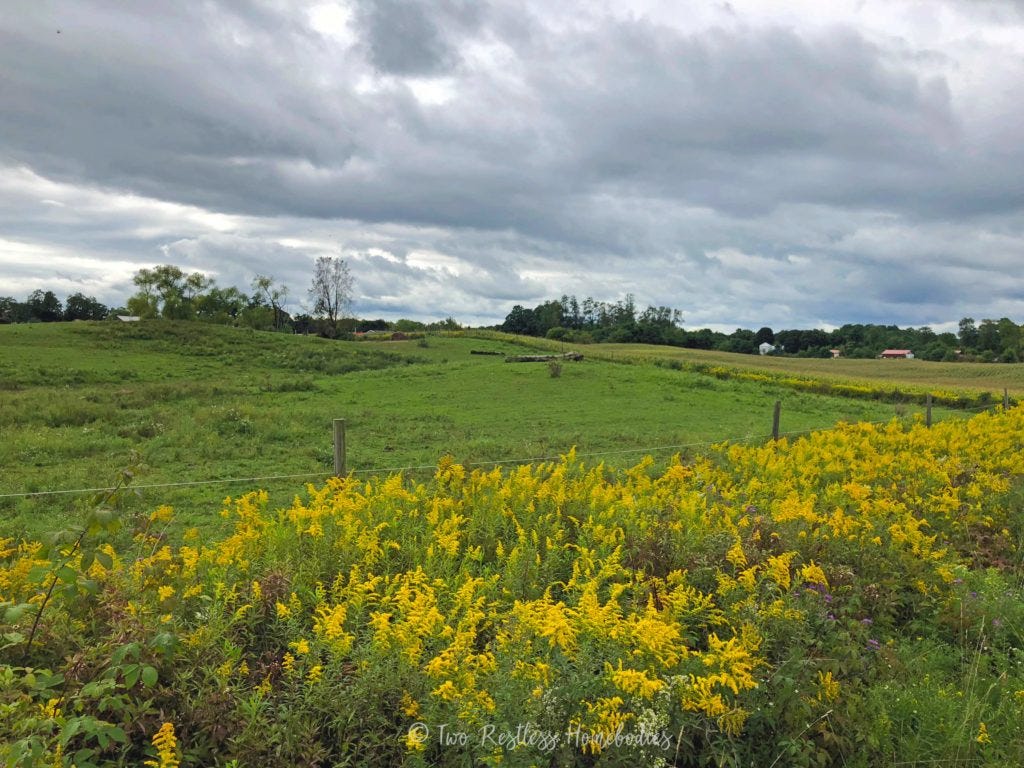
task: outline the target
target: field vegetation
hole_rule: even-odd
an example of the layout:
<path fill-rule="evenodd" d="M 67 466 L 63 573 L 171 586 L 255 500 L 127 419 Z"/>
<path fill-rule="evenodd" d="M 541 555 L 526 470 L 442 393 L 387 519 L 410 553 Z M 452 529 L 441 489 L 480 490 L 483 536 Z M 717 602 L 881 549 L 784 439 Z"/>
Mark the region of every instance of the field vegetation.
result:
<path fill-rule="evenodd" d="M 447 457 L 422 483 L 400 475 L 312 484 L 284 510 L 271 509 L 265 493 L 247 493 L 223 500 L 230 531 L 214 537 L 192 528 L 174 545 L 164 535 L 174 512 L 163 506 L 144 516 L 121 516 L 105 497 L 83 526 L 42 544 L 2 541 L 0 580 L 4 660 L 0 667 L 0 749 L 8 765 L 398 765 L 732 766 L 1019 765 L 1024 759 L 1024 667 L 1021 562 L 1024 410 L 935 425 L 856 424 L 767 445 L 723 445 L 692 461 L 672 461 L 660 471 L 649 458 L 624 471 L 580 461 L 571 452 L 559 461 L 473 472 Z"/>
<path fill-rule="evenodd" d="M 565 363 L 556 379 L 545 365 L 505 364 L 502 355 L 473 355 L 470 351 L 521 352 L 522 338 L 486 333 L 483 338 L 438 335 L 404 342 L 342 342 L 188 322 L 153 321 L 129 324 L 109 322 L 0 326 L 0 464 L 0 530 L 15 534 L 48 530 L 57 521 L 77 514 L 75 496 L 5 497 L 1 494 L 102 487 L 137 454 L 144 468 L 135 485 L 303 474 L 326 476 L 333 470 L 331 419 L 347 419 L 349 468 L 361 473 L 392 467 L 432 466 L 447 452 L 464 464 L 556 456 L 575 446 L 581 455 L 598 454 L 611 466 L 628 466 L 644 453 L 663 446 L 681 446 L 686 455 L 722 439 L 760 440 L 770 432 L 774 400 L 783 400 L 783 432 L 826 427 L 839 421 L 886 420 L 898 413 L 908 418 L 919 409 L 902 404 L 869 402 L 797 392 L 780 384 L 718 380 L 700 373 L 650 365 L 615 365 L 588 358 L 580 363 Z M 216 524 L 215 510 L 221 498 L 246 484 L 144 489 L 139 509 L 170 503 L 187 523 Z M 254 483 L 270 491 L 274 504 L 288 503 L 302 477 Z M 541 340 L 527 340 L 557 351 L 562 345 Z M 675 449 L 652 452 L 665 462 Z M 936 419 L 956 413 L 936 410 Z"/>
<path fill-rule="evenodd" d="M 817 394 L 787 383 L 804 372 L 739 369 L 734 356 L 703 367 L 636 348 L 612 361 L 599 346 L 581 363 L 507 365 L 501 353 L 522 352 L 522 339 L 498 334 L 434 336 L 405 342 L 347 342 L 158 321 L 0 327 L 2 492 L 116 485 L 110 490 L 77 496 L 0 497 L 0 762 L 13 766 L 465 766 L 738 766 L 1015 765 L 1024 763 L 1024 563 L 1024 409 L 971 412 L 936 408 L 931 429 L 912 402 Z M 330 421 L 349 418 L 351 475 L 331 478 Z M 142 489 L 144 485 L 308 473 L 310 477 Z M 783 401 L 785 437 L 767 442 L 772 404 Z M 904 388 L 908 381 L 875 376 L 879 388 Z"/>

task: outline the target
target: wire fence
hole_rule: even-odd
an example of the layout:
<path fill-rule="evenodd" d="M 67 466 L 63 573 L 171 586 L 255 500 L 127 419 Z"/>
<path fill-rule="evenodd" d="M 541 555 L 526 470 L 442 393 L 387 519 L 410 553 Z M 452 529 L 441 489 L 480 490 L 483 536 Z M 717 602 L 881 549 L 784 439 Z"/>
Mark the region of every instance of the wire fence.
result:
<path fill-rule="evenodd" d="M 131 485 L 133 490 L 149 490 L 289 480 L 335 477 L 336 472 L 324 471 L 195 480 Z M 707 449 L 723 443 L 743 443 L 766 439 L 765 435 L 746 434 L 718 439 L 673 444 L 576 453 L 577 458 L 595 458 L 618 455 L 635 454 L 651 455 L 674 451 Z M 95 494 L 112 491 L 112 486 L 0 493 L 0 499 L 29 498 L 50 496 Z M 571 447 L 558 454 L 471 462 L 463 462 L 463 466 L 472 468 L 494 466 L 521 465 L 560 460 Z M 436 470 L 437 463 L 428 464 L 370 468 L 351 470 L 346 475 L 389 475 L 400 473 Z M 838 422 L 827 425 L 777 433 L 779 437 L 794 437 L 838 428 Z M 989 411 L 1001 406 L 992 404 L 959 409 L 962 413 L 971 414 Z M 876 425 L 891 422 L 891 418 L 856 423 Z"/>

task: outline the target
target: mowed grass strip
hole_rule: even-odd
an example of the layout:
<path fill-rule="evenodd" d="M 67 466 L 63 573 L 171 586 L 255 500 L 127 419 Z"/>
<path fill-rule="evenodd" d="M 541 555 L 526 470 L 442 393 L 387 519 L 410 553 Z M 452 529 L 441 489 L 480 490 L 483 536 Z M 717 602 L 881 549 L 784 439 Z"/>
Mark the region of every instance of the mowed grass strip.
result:
<path fill-rule="evenodd" d="M 433 466 L 445 453 L 464 463 L 526 460 L 560 454 L 575 446 L 580 454 L 598 454 L 611 468 L 629 466 L 645 451 L 665 460 L 675 451 L 697 453 L 703 444 L 725 440 L 762 440 L 770 433 L 773 402 L 783 401 L 783 432 L 829 427 L 838 421 L 881 420 L 914 414 L 915 408 L 801 393 L 774 386 L 714 379 L 690 372 L 588 359 L 564 363 L 557 378 L 544 363 L 507 364 L 502 356 L 471 355 L 481 349 L 510 354 L 522 352 L 515 338 L 442 336 L 399 342 L 342 342 L 189 323 L 154 321 L 135 324 L 85 323 L 0 327 L 0 494 L 107 486 L 136 453 L 145 465 L 137 484 L 175 483 L 309 473 L 314 481 L 333 471 L 331 419 L 347 419 L 349 469 L 360 473 L 404 467 Z M 293 479 L 150 489 L 136 502 L 142 510 L 169 503 L 185 525 L 215 526 L 222 498 L 259 487 L 270 490 L 273 504 L 288 504 L 304 482 Z M 53 528 L 75 514 L 84 500 L 74 496 L 0 497 L 0 534 L 26 535 Z"/>

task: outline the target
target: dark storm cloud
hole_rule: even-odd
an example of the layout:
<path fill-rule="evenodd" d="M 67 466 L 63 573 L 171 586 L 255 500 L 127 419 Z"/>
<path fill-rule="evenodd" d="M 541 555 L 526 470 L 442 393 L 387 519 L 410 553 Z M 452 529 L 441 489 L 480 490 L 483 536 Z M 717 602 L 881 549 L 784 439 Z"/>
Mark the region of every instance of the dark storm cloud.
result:
<path fill-rule="evenodd" d="M 456 65 L 460 59 L 456 45 L 448 38 L 452 33 L 475 27 L 479 22 L 485 6 L 480 2 L 430 2 L 403 0 L 362 0 L 357 4 L 356 19 L 362 31 L 370 62 L 381 72 L 403 75 L 429 75 L 447 71 Z"/>
<path fill-rule="evenodd" d="M 842 280 L 855 281 L 862 311 L 925 323 L 938 308 L 980 301 L 1004 264 L 1022 259 L 1024 64 L 987 25 L 1020 24 L 1019 9 L 1003 3 L 944 5 L 978 28 L 939 46 L 917 33 L 921 18 L 879 18 L 863 26 L 838 12 L 832 24 L 768 20 L 742 6 L 690 27 L 639 10 L 612 15 L 590 6 L 362 0 L 348 7 L 249 2 L 207 3 L 17 2 L 0 23 L 0 159 L 13 183 L 0 187 L 0 240 L 86 247 L 96 257 L 148 263 L 173 256 L 238 279 L 276 263 L 300 291 L 305 271 L 335 230 L 334 244 L 363 259 L 366 306 L 425 306 L 432 291 L 476 316 L 501 317 L 509 306 L 570 292 L 610 299 L 632 290 L 641 302 L 678 305 L 703 322 L 753 322 L 765 311 L 826 323 L 845 302 Z M 43 186 L 33 198 L 15 183 L 26 169 L 65 190 L 66 198 L 48 204 Z M 123 194 L 186 208 L 122 207 Z M 285 246 L 311 230 L 319 232 L 317 245 Z M 949 276 L 954 265 L 974 266 L 970 278 Z M 898 13 L 903 5 L 868 5 L 878 13 Z M 434 263 L 407 259 L 416 252 L 438 254 Z M 209 223 L 203 212 L 227 214 L 230 221 Z M 88 190 L 88 206 L 65 188 Z M 376 242 L 386 254 L 368 258 Z"/>

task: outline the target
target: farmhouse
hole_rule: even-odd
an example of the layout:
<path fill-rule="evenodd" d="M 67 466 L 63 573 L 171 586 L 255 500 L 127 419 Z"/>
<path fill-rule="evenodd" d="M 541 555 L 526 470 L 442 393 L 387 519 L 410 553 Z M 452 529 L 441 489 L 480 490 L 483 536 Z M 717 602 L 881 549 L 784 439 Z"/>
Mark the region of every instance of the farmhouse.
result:
<path fill-rule="evenodd" d="M 883 359 L 913 359 L 914 356 L 911 350 L 899 349 L 885 349 L 879 357 Z"/>
<path fill-rule="evenodd" d="M 766 355 L 771 353 L 775 351 L 776 347 L 772 344 L 768 342 L 762 342 L 758 347 L 760 355 Z"/>

